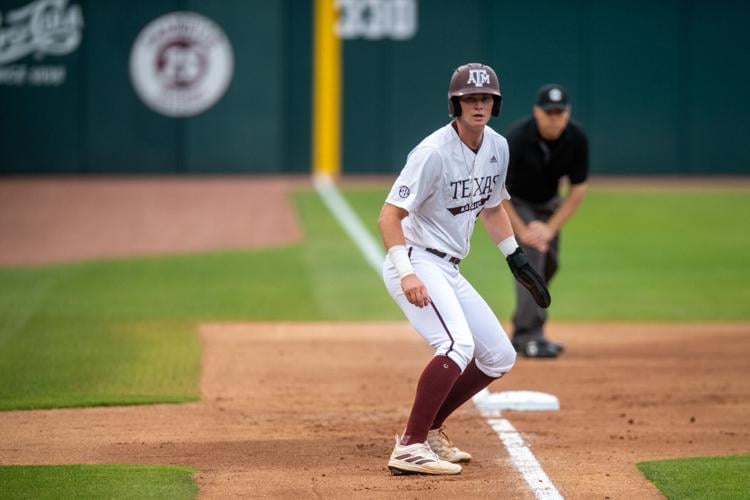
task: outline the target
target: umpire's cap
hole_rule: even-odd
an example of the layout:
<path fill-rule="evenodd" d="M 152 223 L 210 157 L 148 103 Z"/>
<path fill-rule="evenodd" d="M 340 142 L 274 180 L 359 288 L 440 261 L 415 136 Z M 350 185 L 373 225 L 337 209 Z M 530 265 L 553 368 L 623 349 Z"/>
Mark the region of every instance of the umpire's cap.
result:
<path fill-rule="evenodd" d="M 498 116 L 500 112 L 502 99 L 500 89 L 499 80 L 495 72 L 490 66 L 479 63 L 469 63 L 461 66 L 456 69 L 453 74 L 449 85 L 448 98 L 449 115 L 452 117 L 460 116 L 461 112 L 461 108 L 458 102 L 459 97 L 465 95 L 482 93 L 493 95 L 493 101 L 492 116 Z"/>
<path fill-rule="evenodd" d="M 538 91 L 536 105 L 540 106 L 545 111 L 553 109 L 563 110 L 568 107 L 569 103 L 568 93 L 564 87 L 555 83 L 542 86 Z"/>

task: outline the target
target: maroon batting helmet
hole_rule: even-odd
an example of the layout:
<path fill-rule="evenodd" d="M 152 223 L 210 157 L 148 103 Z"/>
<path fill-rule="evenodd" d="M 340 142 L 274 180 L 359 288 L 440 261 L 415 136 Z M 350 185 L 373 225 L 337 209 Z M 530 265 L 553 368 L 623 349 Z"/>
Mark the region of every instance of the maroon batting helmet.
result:
<path fill-rule="evenodd" d="M 498 77 L 493 69 L 489 66 L 479 63 L 469 63 L 461 66 L 456 69 L 453 74 L 450 83 L 448 95 L 449 116 L 454 117 L 460 116 L 461 108 L 458 100 L 460 96 L 479 93 L 493 95 L 493 101 L 492 115 L 496 117 L 500 112 L 502 99 Z"/>

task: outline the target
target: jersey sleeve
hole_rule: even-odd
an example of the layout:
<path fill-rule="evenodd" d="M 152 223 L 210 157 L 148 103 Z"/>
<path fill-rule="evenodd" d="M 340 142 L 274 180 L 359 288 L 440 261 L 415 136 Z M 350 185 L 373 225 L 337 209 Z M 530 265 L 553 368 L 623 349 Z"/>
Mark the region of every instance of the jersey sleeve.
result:
<path fill-rule="evenodd" d="M 417 208 L 432 194 L 436 181 L 441 174 L 442 168 L 442 161 L 440 155 L 435 149 L 426 147 L 417 147 L 409 154 L 407 161 L 399 176 L 394 183 L 386 199 L 387 203 L 397 206 L 411 212 Z"/>
<path fill-rule="evenodd" d="M 493 179 L 493 190 L 489 201 L 487 202 L 486 207 L 490 208 L 498 206 L 503 200 L 510 199 L 510 195 L 506 187 L 506 182 L 509 163 L 509 150 L 507 141 L 503 139 L 499 145 L 499 155 L 501 159 L 499 163 L 500 167 L 496 179 Z"/>

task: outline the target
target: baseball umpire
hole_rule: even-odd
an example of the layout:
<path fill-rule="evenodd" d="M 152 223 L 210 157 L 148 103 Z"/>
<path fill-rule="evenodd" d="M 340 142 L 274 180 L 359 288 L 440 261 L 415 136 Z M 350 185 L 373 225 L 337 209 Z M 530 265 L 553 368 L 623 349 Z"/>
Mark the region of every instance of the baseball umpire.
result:
<path fill-rule="evenodd" d="M 549 283 L 559 266 L 560 229 L 576 212 L 586 193 L 589 166 L 587 137 L 580 125 L 571 120 L 571 107 L 566 89 L 556 84 L 549 84 L 539 88 L 532 115 L 511 129 L 507 134 L 510 151 L 507 186 L 512 198 L 503 203 L 524 251 L 532 265 Z M 513 346 L 522 356 L 554 358 L 563 353 L 563 345 L 545 339 L 544 325 L 547 319 L 547 311 L 538 305 L 526 288 L 516 284 L 516 309 L 513 315 Z M 565 176 L 569 184 L 568 194 L 564 199 L 559 195 L 560 181 Z"/>
<path fill-rule="evenodd" d="M 469 243 L 477 218 L 481 218 L 490 236 L 505 257 L 514 277 L 530 290 L 542 308 L 549 305 L 550 297 L 541 277 L 532 268 L 515 239 L 510 221 L 501 202 L 509 197 L 505 183 L 509 155 L 507 140 L 486 125 L 490 118 L 499 114 L 502 100 L 498 78 L 491 67 L 474 62 L 457 68 L 450 79 L 448 105 L 451 122 L 432 133 L 411 151 L 381 210 L 378 225 L 387 254 L 383 267 L 383 277 L 387 289 L 414 328 L 434 350 L 434 356 L 427 364 L 419 379 L 411 412 L 403 434 L 398 436 L 387 466 L 393 474 L 459 474 L 471 455 L 453 446 L 444 431 L 443 423 L 454 411 L 478 392 L 512 368 L 516 354 L 496 315 L 460 272 L 459 265 L 469 252 Z"/>

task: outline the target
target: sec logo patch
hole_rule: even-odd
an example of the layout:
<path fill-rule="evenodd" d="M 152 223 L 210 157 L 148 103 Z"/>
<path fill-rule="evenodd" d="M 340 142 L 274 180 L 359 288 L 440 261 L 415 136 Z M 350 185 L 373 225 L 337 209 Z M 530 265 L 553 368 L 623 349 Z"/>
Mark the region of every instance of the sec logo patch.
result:
<path fill-rule="evenodd" d="M 399 196 L 402 198 L 407 198 L 410 194 L 410 189 L 406 186 L 401 186 L 399 189 Z"/>

